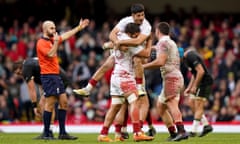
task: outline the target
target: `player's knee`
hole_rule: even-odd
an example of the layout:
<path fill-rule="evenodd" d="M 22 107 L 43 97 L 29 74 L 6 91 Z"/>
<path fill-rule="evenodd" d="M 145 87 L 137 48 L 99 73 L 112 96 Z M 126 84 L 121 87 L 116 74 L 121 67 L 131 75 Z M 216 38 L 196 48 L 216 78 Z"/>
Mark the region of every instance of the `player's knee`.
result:
<path fill-rule="evenodd" d="M 150 107 L 148 98 L 145 94 L 145 96 L 139 97 L 139 100 L 141 100 L 141 104 L 144 108 L 148 109 Z"/>
<path fill-rule="evenodd" d="M 54 104 L 48 104 L 48 103 L 44 105 L 44 110 L 47 111 L 52 112 L 54 108 Z"/>
<path fill-rule="evenodd" d="M 163 104 L 159 102 L 157 104 L 158 111 L 160 116 L 163 116 L 165 110 Z"/>
<path fill-rule="evenodd" d="M 64 102 L 59 103 L 59 108 L 62 109 L 67 109 L 68 103 L 67 105 L 67 101 L 62 101 Z"/>
<path fill-rule="evenodd" d="M 180 111 L 175 111 L 173 112 L 172 113 L 172 114 L 175 120 L 177 119 L 181 119 L 182 117 L 182 115 Z"/>
<path fill-rule="evenodd" d="M 134 60 L 134 65 L 138 65 L 143 63 L 142 62 L 141 58 L 137 57 L 134 57 L 133 62 Z"/>

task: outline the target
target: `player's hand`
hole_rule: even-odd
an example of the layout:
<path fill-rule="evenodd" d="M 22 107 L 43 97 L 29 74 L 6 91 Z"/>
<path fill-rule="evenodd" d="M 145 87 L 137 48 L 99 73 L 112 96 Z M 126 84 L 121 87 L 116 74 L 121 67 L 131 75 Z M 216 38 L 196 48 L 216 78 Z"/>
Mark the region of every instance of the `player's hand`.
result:
<path fill-rule="evenodd" d="M 187 87 L 184 91 L 184 96 L 189 96 L 190 92 L 190 89 L 188 88 Z"/>
<path fill-rule="evenodd" d="M 88 26 L 90 21 L 88 20 L 90 19 L 80 19 L 79 26 L 82 30 L 83 29 Z"/>
<path fill-rule="evenodd" d="M 34 108 L 34 113 L 36 116 L 40 118 L 41 117 L 41 113 L 39 109 L 37 108 L 38 107 Z"/>
<path fill-rule="evenodd" d="M 192 86 L 190 90 L 190 93 L 195 95 L 197 90 L 197 87 L 193 86 Z"/>
<path fill-rule="evenodd" d="M 110 49 L 114 48 L 114 44 L 110 41 L 106 42 L 105 42 L 102 47 L 104 50 Z"/>
<path fill-rule="evenodd" d="M 58 43 L 60 38 L 59 37 L 58 33 L 56 32 L 53 37 L 54 42 L 57 42 Z"/>

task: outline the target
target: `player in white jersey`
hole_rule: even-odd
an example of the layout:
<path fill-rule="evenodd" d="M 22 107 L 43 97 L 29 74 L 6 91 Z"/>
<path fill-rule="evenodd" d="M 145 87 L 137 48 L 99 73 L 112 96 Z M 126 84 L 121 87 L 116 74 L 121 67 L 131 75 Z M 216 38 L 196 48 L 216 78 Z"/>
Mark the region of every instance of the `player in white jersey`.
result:
<path fill-rule="evenodd" d="M 112 42 L 116 45 L 131 45 L 135 46 L 138 45 L 143 44 L 150 35 L 151 33 L 151 26 L 147 20 L 145 19 L 144 6 L 141 4 L 133 4 L 131 8 L 131 11 L 132 15 L 128 17 L 121 19 L 111 32 L 109 37 Z M 107 60 L 95 73 L 89 81 L 88 85 L 85 87 L 86 88 L 73 90 L 73 92 L 79 95 L 89 95 L 89 94 L 92 89 L 103 76 L 107 70 L 108 70 L 113 67 L 114 63 L 114 59 L 111 55 Z M 141 31 L 138 37 L 134 39 L 126 40 L 119 41 L 117 37 L 118 33 L 120 32 L 124 32 L 124 28 L 129 22 L 133 22 L 140 25 L 140 29 Z M 141 73 L 136 73 L 137 81 L 140 85 L 142 84 L 143 68 L 142 70 L 140 65 L 140 67 L 136 66 L 137 70 L 136 71 Z M 145 92 L 141 91 L 140 91 L 139 95 L 145 95 Z M 141 64 L 140 62 L 136 62 L 137 65 Z M 139 89 L 142 88 L 139 85 Z"/>
<path fill-rule="evenodd" d="M 149 57 L 151 49 L 151 40 L 149 40 L 145 49 L 141 46 L 131 48 L 129 47 L 124 51 L 116 49 L 114 50 L 112 55 L 115 60 L 115 65 L 111 79 L 110 94 L 112 98 L 112 102 L 110 108 L 107 113 L 101 132 L 101 133 L 98 137 L 98 141 L 103 142 L 109 142 L 113 141 L 108 137 L 108 131 L 115 117 L 123 104 L 124 104 L 126 100 L 129 104 L 129 109 L 132 122 L 134 135 L 133 137 L 134 141 L 146 141 L 153 140 L 153 137 L 147 136 L 141 131 L 139 120 L 139 112 L 137 88 L 135 79 L 134 75 L 133 62 L 133 56 L 136 55 L 145 57 Z M 139 26 L 135 23 L 128 23 L 125 28 L 125 35 L 124 33 L 119 36 L 119 38 L 124 39 L 128 39 L 136 37 L 140 31 Z M 114 140 L 121 141 L 121 134 Z"/>
<path fill-rule="evenodd" d="M 144 42 L 145 44 L 147 39 L 151 34 L 151 26 L 147 20 L 145 19 L 144 6 L 141 4 L 133 4 L 131 8 L 131 11 L 132 15 L 121 19 L 111 32 L 109 37 L 112 42 L 116 45 L 124 45 L 131 46 L 144 45 Z M 140 97 L 141 102 L 140 111 L 141 126 L 146 119 L 147 115 L 150 117 L 149 110 L 149 100 L 147 96 L 146 97 L 146 92 L 143 85 L 142 86 L 144 79 L 143 81 L 144 73 L 143 75 L 142 61 L 140 58 L 136 57 L 134 59 L 134 68 L 136 83 L 137 83 L 138 93 L 138 94 L 143 97 Z M 85 88 L 72 90 L 74 91 L 73 92 L 79 95 L 83 95 L 85 96 L 89 95 L 92 88 L 96 86 L 97 82 L 98 81 L 102 78 L 107 70 L 111 69 L 114 65 L 114 60 L 113 56 L 109 56 L 109 57 L 106 61 L 95 73 L 89 81 L 88 85 Z M 140 33 L 137 38 L 125 40 L 119 40 L 118 37 L 117 37 L 119 33 L 124 32 L 124 29 L 126 25 L 131 22 L 135 23 L 140 26 Z M 150 131 L 154 134 L 155 134 L 155 130 L 153 126 L 152 127 L 151 122 L 147 122 L 150 124 L 149 127 L 149 131 Z M 121 119 L 125 112 L 122 110 L 119 115 L 121 117 L 116 117 Z"/>
<path fill-rule="evenodd" d="M 168 128 L 171 127 L 172 130 L 174 130 L 173 123 L 174 122 L 176 126 L 177 130 L 177 135 L 172 135 L 169 140 L 174 141 L 179 141 L 183 139 L 187 139 L 189 134 L 185 131 L 182 119 L 182 115 L 180 110 L 179 107 L 180 93 L 183 88 L 184 84 L 183 76 L 182 75 L 180 69 L 180 58 L 178 50 L 176 43 L 172 40 L 171 40 L 169 36 L 170 28 L 169 24 L 165 22 L 160 22 L 157 26 L 155 30 L 155 34 L 158 39 L 158 42 L 156 46 L 157 58 L 153 61 L 142 66 L 146 69 L 149 68 L 155 68 L 160 67 L 161 75 L 163 80 L 162 85 L 163 83 L 163 87 L 157 103 L 157 106 L 159 110 L 159 113 Z"/>

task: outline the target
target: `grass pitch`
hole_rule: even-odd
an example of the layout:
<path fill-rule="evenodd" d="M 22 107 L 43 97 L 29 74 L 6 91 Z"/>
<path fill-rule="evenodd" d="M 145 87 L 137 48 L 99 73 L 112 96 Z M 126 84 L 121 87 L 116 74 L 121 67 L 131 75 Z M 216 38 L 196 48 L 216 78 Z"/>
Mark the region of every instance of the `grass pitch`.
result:
<path fill-rule="evenodd" d="M 78 136 L 78 139 L 73 141 L 65 140 L 33 140 L 34 136 L 35 137 L 39 135 L 36 133 L 0 133 L 0 144 L 91 144 L 98 143 L 97 138 L 98 134 L 94 134 L 90 133 L 91 134 L 84 134 L 74 133 L 71 135 Z M 173 143 L 186 144 L 240 144 L 240 138 L 239 133 L 212 133 L 204 137 L 200 138 L 198 137 L 190 138 L 187 140 L 183 140 L 179 142 L 167 142 L 164 140 L 168 137 L 168 133 L 158 133 L 153 141 L 149 142 L 139 142 L 136 143 L 138 144 L 144 143 L 157 144 L 169 144 Z M 125 143 L 132 144 L 137 142 L 135 142 L 133 142 L 132 137 L 131 135 L 130 139 L 127 140 L 123 142 L 114 142 L 117 143 Z M 110 137 L 112 138 L 115 136 L 112 134 L 110 134 Z M 55 133 L 55 137 L 59 136 Z"/>

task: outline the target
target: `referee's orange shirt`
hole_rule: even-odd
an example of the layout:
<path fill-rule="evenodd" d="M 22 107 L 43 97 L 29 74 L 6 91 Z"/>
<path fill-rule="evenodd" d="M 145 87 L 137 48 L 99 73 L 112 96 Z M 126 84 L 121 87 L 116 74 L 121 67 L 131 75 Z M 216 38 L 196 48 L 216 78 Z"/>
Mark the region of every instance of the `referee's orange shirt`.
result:
<path fill-rule="evenodd" d="M 37 50 L 37 56 L 39 60 L 40 70 L 41 70 L 41 74 L 59 74 L 60 72 L 59 64 L 57 54 L 53 57 L 48 57 L 48 53 L 52 47 L 53 43 L 53 41 L 47 38 L 40 38 L 37 42 L 36 48 Z M 60 36 L 60 40 L 59 43 L 63 42 L 62 41 L 62 39 Z"/>

